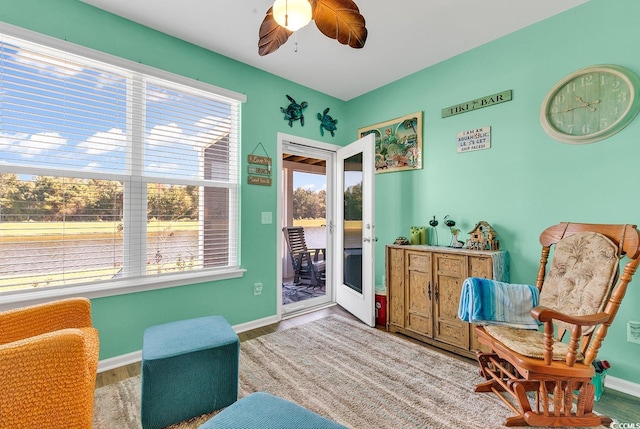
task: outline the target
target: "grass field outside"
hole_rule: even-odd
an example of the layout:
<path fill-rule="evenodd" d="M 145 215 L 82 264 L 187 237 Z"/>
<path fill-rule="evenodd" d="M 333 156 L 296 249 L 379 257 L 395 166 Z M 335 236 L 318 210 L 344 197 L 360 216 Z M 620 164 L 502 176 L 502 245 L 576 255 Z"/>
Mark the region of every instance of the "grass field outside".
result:
<path fill-rule="evenodd" d="M 119 228 L 122 222 L 96 222 L 0 222 L 0 240 L 11 241 L 17 237 L 69 235 L 110 235 Z M 147 227 L 147 232 L 151 234 L 167 231 L 193 231 L 199 228 L 199 221 L 151 221 Z M 319 227 L 326 226 L 326 219 L 321 218 L 315 219 L 294 219 L 293 226 L 312 227 Z M 346 229 L 361 229 L 362 225 L 362 221 L 346 221 Z"/>
<path fill-rule="evenodd" d="M 312 227 L 319 227 L 326 226 L 326 219 L 322 218 L 315 219 L 293 219 L 293 226 Z M 346 229 L 353 230 L 362 229 L 362 221 L 345 221 Z"/>
<path fill-rule="evenodd" d="M 56 236 L 60 237 L 73 235 L 74 236 L 91 236 L 96 237 L 113 235 L 123 223 L 119 222 L 96 222 L 4 222 L 0 223 L 0 241 L 13 241 L 17 238 L 40 237 L 45 236 L 53 240 Z M 147 228 L 147 234 L 155 234 L 167 231 L 191 231 L 198 230 L 199 226 L 199 221 L 153 221 L 148 223 Z"/>

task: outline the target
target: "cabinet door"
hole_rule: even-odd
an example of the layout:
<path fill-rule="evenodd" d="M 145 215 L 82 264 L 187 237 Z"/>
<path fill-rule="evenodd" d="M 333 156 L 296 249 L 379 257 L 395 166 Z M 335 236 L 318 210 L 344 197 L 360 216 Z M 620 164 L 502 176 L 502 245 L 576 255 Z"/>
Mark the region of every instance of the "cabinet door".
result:
<path fill-rule="evenodd" d="M 432 254 L 428 252 L 422 252 L 406 251 L 405 255 L 406 271 L 406 298 L 405 302 L 406 308 L 406 328 L 419 334 L 432 337 L 432 284 Z"/>
<path fill-rule="evenodd" d="M 475 277 L 491 279 L 493 278 L 493 265 L 492 258 L 488 256 L 468 256 L 469 264 L 469 277 Z M 470 350 L 474 351 L 479 349 L 485 352 L 491 351 L 488 346 L 480 344 L 475 333 L 474 325 L 471 325 L 471 337 Z"/>
<path fill-rule="evenodd" d="M 466 256 L 441 253 L 434 253 L 434 279 L 435 283 L 434 298 L 434 312 L 435 324 L 434 339 L 462 348 L 469 349 L 469 324 L 461 320 L 457 316 L 462 283 L 467 276 Z"/>
<path fill-rule="evenodd" d="M 489 256 L 481 256 L 468 256 L 469 264 L 469 273 L 468 277 L 476 277 L 480 278 L 493 279 L 493 267 L 492 258 Z"/>
<path fill-rule="evenodd" d="M 404 283 L 405 274 L 404 253 L 404 249 L 388 247 L 386 261 L 386 276 L 387 300 L 389 325 L 404 328 L 405 310 L 404 304 L 405 302 Z"/>

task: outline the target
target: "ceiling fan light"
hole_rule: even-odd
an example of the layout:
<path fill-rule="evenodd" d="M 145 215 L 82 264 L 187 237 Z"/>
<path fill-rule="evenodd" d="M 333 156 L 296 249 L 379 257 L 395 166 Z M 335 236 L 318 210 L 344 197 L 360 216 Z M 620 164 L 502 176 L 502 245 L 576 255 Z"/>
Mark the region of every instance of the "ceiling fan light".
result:
<path fill-rule="evenodd" d="M 280 26 L 284 27 L 293 32 L 305 26 L 310 22 L 312 15 L 312 10 L 311 5 L 308 0 L 276 0 L 273 5 L 273 18 Z"/>

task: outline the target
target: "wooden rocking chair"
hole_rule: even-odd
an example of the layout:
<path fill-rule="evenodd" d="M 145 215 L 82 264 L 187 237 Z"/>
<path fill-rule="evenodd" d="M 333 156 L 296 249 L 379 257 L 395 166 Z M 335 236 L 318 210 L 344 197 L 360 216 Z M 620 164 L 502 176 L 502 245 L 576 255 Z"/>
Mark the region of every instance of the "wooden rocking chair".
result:
<path fill-rule="evenodd" d="M 607 225 L 563 223 L 544 230 L 541 235 L 542 253 L 536 285 L 540 293 L 540 305 L 531 310 L 531 315 L 544 325 L 544 331 L 516 329 L 497 325 L 475 326 L 479 342 L 491 348 L 490 352 L 477 352 L 481 373 L 488 381 L 477 385 L 475 392 L 492 392 L 498 395 L 517 415 L 506 420 L 505 426 L 547 426 L 560 427 L 571 426 L 590 427 L 611 424 L 611 418 L 593 414 L 594 388 L 591 382 L 594 372 L 593 362 L 623 299 L 628 285 L 640 262 L 640 234 L 634 225 Z M 620 261 L 625 254 L 628 260 L 621 275 L 619 271 Z M 545 272 L 552 244 L 555 250 L 547 273 Z M 568 341 L 561 341 L 567 332 L 571 333 Z"/>
<path fill-rule="evenodd" d="M 305 284 L 312 287 L 319 287 L 325 285 L 325 270 L 324 249 L 308 249 L 305 238 L 303 227 L 285 227 L 283 230 L 287 244 L 294 273 L 294 284 Z"/>

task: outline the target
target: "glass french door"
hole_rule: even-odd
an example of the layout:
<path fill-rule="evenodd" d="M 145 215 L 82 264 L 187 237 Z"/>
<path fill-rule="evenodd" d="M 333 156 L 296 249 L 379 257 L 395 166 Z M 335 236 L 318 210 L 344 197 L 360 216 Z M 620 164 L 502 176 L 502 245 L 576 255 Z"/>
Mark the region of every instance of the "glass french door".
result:
<path fill-rule="evenodd" d="M 374 135 L 370 134 L 345 147 L 338 149 L 336 165 L 336 207 L 337 211 L 336 236 L 336 251 L 334 255 L 334 262 L 336 281 L 336 302 L 369 326 L 375 326 L 375 318 L 374 303 L 375 299 L 374 276 L 374 244 L 375 240 L 374 217 Z"/>

